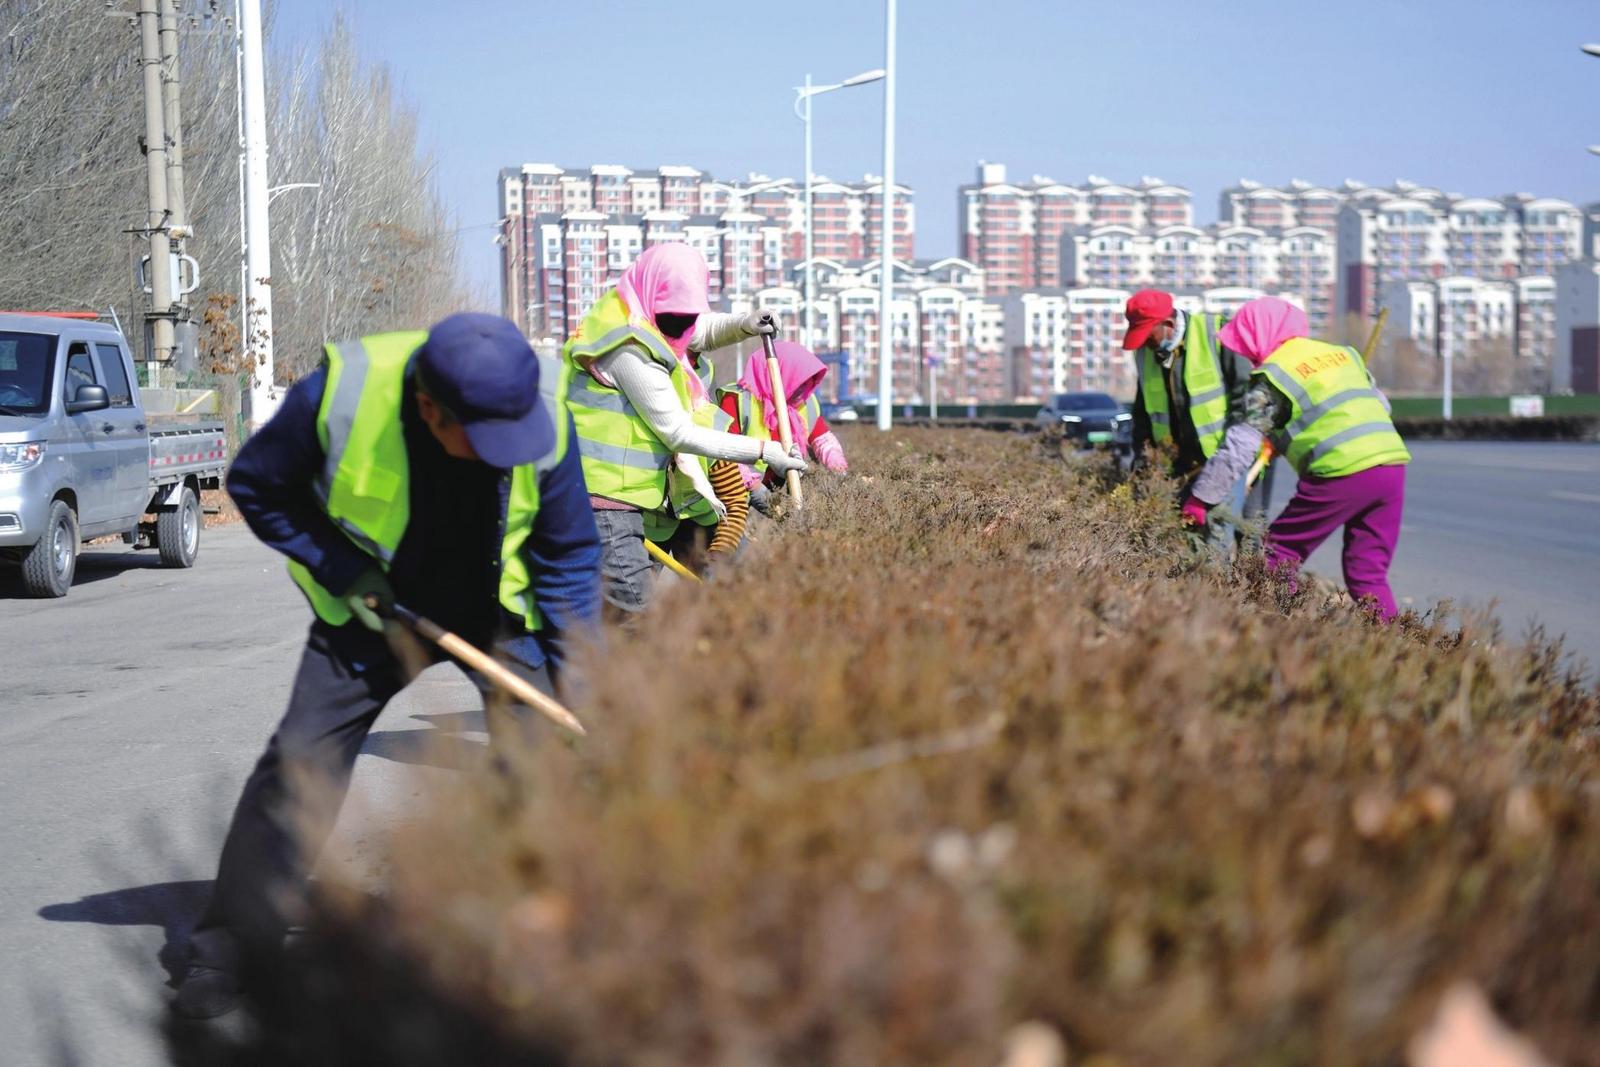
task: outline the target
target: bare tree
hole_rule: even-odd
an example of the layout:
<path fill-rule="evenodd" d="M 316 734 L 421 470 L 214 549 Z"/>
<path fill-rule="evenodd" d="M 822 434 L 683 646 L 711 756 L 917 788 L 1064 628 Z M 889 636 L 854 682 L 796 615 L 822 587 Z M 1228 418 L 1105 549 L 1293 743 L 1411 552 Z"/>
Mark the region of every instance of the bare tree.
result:
<path fill-rule="evenodd" d="M 274 182 L 316 182 L 317 188 L 283 197 L 274 208 L 274 255 L 275 348 L 280 368 L 295 378 L 317 364 L 323 341 L 391 329 L 422 327 L 469 301 L 460 277 L 454 226 L 433 179 L 433 162 L 419 150 L 415 110 L 400 99 L 386 67 L 362 63 L 349 23 L 338 17 L 314 49 L 303 50 L 285 65 L 277 108 L 271 119 L 275 143 L 283 147 L 274 158 Z"/>
<path fill-rule="evenodd" d="M 0 0 L 0 250 L 0 304 L 20 308 L 117 310 L 136 343 L 146 301 L 133 287 L 133 268 L 145 247 L 129 232 L 145 225 L 147 203 L 142 148 L 143 118 L 137 35 L 126 20 L 108 17 L 102 4 Z M 209 264 L 215 281 L 219 265 L 232 262 L 237 243 L 231 38 L 203 22 L 182 28 L 181 73 L 185 88 L 185 124 L 188 203 L 197 234 L 190 249 Z"/>
<path fill-rule="evenodd" d="M 324 341 L 388 329 L 422 327 L 469 301 L 460 275 L 454 225 L 433 181 L 433 164 L 419 150 L 415 110 L 399 98 L 386 66 L 362 61 L 349 24 L 340 17 L 315 46 L 278 60 L 269 69 L 272 183 L 312 182 L 320 188 L 290 192 L 273 203 L 275 339 L 280 377 L 292 380 L 316 365 Z M 146 219 L 141 88 L 136 33 L 90 0 L 0 0 L 0 307 L 104 310 L 114 306 L 137 344 L 147 300 L 134 289 L 133 270 L 144 247 L 132 234 Z M 189 246 L 206 270 L 194 311 L 206 329 L 205 363 L 221 375 L 239 373 L 218 341 L 218 308 L 238 309 L 240 248 L 235 64 L 232 32 L 214 19 L 185 22 L 180 47 L 188 208 L 195 235 Z"/>

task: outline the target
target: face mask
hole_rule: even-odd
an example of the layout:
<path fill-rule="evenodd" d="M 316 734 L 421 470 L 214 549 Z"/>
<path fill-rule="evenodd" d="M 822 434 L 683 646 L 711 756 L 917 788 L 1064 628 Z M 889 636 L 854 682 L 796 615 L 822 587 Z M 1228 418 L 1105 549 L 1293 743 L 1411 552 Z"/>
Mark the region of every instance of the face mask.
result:
<path fill-rule="evenodd" d="M 1159 354 L 1170 356 L 1181 343 L 1186 323 L 1184 315 L 1180 312 L 1175 314 L 1172 328 L 1167 338 L 1157 344 L 1156 349 Z"/>
<path fill-rule="evenodd" d="M 693 314 L 671 313 L 661 313 L 656 316 L 656 326 L 666 338 L 676 340 L 684 336 L 693 326 L 698 316 Z"/>

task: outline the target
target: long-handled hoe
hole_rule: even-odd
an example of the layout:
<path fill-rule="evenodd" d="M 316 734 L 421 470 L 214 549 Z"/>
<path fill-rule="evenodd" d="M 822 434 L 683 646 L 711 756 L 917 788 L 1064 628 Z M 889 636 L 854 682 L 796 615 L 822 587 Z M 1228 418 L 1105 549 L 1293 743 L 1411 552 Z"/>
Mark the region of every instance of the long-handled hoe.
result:
<path fill-rule="evenodd" d="M 781 445 L 787 453 L 793 450 L 794 442 L 788 416 L 788 401 L 771 334 L 762 334 L 771 388 L 776 410 Z M 789 470 L 786 477 L 788 493 L 797 509 L 802 506 L 802 492 L 798 470 Z"/>
<path fill-rule="evenodd" d="M 367 602 L 371 609 L 399 622 L 409 630 L 435 645 L 442 651 L 482 674 L 492 684 L 525 705 L 539 712 L 559 725 L 579 735 L 586 735 L 586 730 L 576 716 L 564 706 L 464 639 L 397 603 L 384 608 L 376 597 L 368 597 Z"/>

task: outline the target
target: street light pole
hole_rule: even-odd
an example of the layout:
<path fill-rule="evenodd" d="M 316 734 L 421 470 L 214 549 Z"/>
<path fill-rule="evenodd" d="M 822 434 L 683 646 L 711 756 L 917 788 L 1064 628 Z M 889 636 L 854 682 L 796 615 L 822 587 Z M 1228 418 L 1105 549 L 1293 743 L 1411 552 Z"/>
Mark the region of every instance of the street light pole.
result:
<path fill-rule="evenodd" d="M 796 88 L 795 112 L 804 124 L 804 282 L 803 336 L 806 347 L 815 349 L 814 312 L 813 179 L 812 97 L 837 90 L 871 83 L 885 78 L 885 70 L 877 69 L 852 76 L 839 83 L 815 86 L 809 73 L 805 77 L 804 86 Z"/>
<path fill-rule="evenodd" d="M 812 81 L 809 72 L 805 77 L 803 93 L 804 107 L 804 283 L 803 291 L 804 307 L 804 343 L 808 349 L 815 350 L 814 329 L 813 210 L 813 182 Z"/>
<path fill-rule="evenodd" d="M 893 371 L 892 363 L 893 347 L 891 318 L 894 215 L 894 160 L 896 0 L 886 0 L 886 46 L 884 112 L 884 154 L 881 235 L 881 265 L 879 323 L 880 356 L 877 424 L 879 431 L 888 431 L 892 425 L 891 414 Z"/>

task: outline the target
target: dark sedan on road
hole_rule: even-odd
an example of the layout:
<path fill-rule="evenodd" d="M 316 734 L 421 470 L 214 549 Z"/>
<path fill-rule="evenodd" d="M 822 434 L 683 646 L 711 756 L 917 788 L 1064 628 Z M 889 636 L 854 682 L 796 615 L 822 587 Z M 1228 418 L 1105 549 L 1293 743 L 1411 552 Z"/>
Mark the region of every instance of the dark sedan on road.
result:
<path fill-rule="evenodd" d="M 1060 425 L 1065 436 L 1083 447 L 1125 448 L 1131 445 L 1131 416 L 1124 405 L 1107 394 L 1096 392 L 1070 392 L 1057 394 L 1037 413 L 1036 420 L 1041 427 Z"/>

